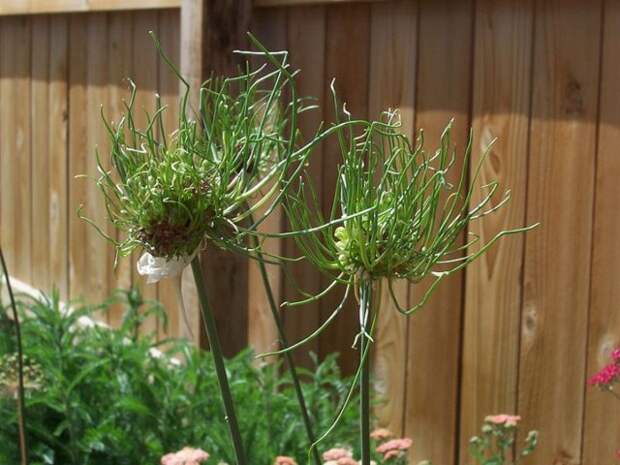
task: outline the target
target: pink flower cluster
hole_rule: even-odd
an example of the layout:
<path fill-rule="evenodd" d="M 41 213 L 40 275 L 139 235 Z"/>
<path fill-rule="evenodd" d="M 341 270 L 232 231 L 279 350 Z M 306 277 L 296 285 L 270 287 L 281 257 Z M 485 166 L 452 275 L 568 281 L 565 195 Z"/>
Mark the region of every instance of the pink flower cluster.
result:
<path fill-rule="evenodd" d="M 323 460 L 325 461 L 325 465 L 359 465 L 357 461 L 353 458 L 351 450 L 344 448 L 332 448 L 323 453 Z"/>
<path fill-rule="evenodd" d="M 598 372 L 588 380 L 588 384 L 592 386 L 598 386 L 604 388 L 610 387 L 620 379 L 620 348 L 616 348 L 611 355 L 612 362 L 605 366 Z"/>
<path fill-rule="evenodd" d="M 199 465 L 209 458 L 209 454 L 201 449 L 197 449 L 186 447 L 175 453 L 171 453 L 166 455 L 161 458 L 161 465 Z"/>
<path fill-rule="evenodd" d="M 508 427 L 516 427 L 521 418 L 520 416 L 511 415 L 503 414 L 499 414 L 497 415 L 493 415 L 485 417 L 485 422 L 490 423 L 497 425 L 502 425 Z"/>
<path fill-rule="evenodd" d="M 374 440 L 378 441 L 382 441 L 393 438 L 394 434 L 389 430 L 385 428 L 377 428 L 371 432 L 370 437 Z"/>
<path fill-rule="evenodd" d="M 294 458 L 287 456 L 277 456 L 274 461 L 274 465 L 297 465 L 297 463 Z"/>
<path fill-rule="evenodd" d="M 376 449 L 377 452 L 383 454 L 384 461 L 391 458 L 398 457 L 402 456 L 406 450 L 410 448 L 412 444 L 412 440 L 409 438 L 399 438 L 390 440 L 379 445 Z"/>

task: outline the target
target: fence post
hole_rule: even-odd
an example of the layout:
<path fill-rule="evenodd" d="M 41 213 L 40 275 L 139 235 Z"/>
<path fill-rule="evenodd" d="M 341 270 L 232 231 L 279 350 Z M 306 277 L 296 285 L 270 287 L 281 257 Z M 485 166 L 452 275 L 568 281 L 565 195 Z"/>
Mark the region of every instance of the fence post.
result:
<path fill-rule="evenodd" d="M 183 0 L 181 8 L 181 70 L 192 86 L 190 107 L 196 110 L 198 106 L 198 89 L 201 83 L 213 73 L 220 75 L 234 73 L 240 58 L 231 52 L 235 49 L 247 47 L 246 32 L 249 28 L 252 7 L 251 0 Z M 201 260 L 209 291 L 213 299 L 214 314 L 222 342 L 222 349 L 226 356 L 234 355 L 247 345 L 248 333 L 248 264 L 246 259 L 219 250 L 210 244 L 202 255 Z M 206 339 L 203 334 L 198 337 L 201 326 L 198 305 L 194 298 L 187 306 L 191 325 L 198 343 L 204 346 Z M 191 286 L 191 272 L 184 275 L 184 288 Z"/>

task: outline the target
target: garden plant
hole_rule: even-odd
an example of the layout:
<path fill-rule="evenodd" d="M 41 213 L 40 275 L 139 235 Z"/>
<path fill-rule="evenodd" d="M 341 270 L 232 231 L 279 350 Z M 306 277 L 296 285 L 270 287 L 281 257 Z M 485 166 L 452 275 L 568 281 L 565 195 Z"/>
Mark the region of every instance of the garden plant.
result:
<path fill-rule="evenodd" d="M 57 293 L 35 299 L 21 296 L 17 302 L 22 324 L 25 353 L 25 387 L 26 433 L 30 454 L 30 465 L 125 465 L 158 464 L 161 457 L 188 444 L 197 445 L 209 452 L 212 463 L 235 463 L 222 406 L 217 396 L 218 382 L 212 354 L 198 349 L 183 339 L 156 340 L 156 334 L 146 332 L 142 325 L 146 318 L 156 318 L 165 324 L 165 314 L 159 303 L 144 301 L 137 290 L 117 292 L 100 305 L 88 305 L 73 301 L 71 313 L 61 302 Z M 305 458 L 308 446 L 291 375 L 280 363 L 256 365 L 253 352 L 244 351 L 226 362 L 232 380 L 231 393 L 235 398 L 243 444 L 251 463 L 269 465 L 281 454 Z M 329 426 L 333 412 L 344 402 L 350 380 L 340 373 L 336 356 L 332 355 L 308 369 L 300 369 L 301 385 L 313 424 L 322 429 Z M 0 338 L 0 464 L 19 463 L 20 452 L 17 441 L 19 424 L 15 401 L 17 390 L 16 342 L 14 338 Z M 118 329 L 80 323 L 85 317 L 106 314 L 113 305 L 124 307 L 124 320 Z M 356 411 L 350 407 L 332 440 L 337 444 L 355 444 Z M 6 317 L 0 319 L 0 327 L 10 334 L 14 322 Z M 158 352 L 165 345 L 166 351 Z"/>
<path fill-rule="evenodd" d="M 246 465 L 275 460 L 276 465 L 294 465 L 301 455 L 300 446 L 316 464 L 349 465 L 375 463 L 406 463 L 411 440 L 372 430 L 370 355 L 378 319 L 388 310 L 379 306 L 382 289 L 388 292 L 397 311 L 408 316 L 422 308 L 442 281 L 472 263 L 504 236 L 530 231 L 535 225 L 501 231 L 484 243 L 469 230 L 469 225 L 505 206 L 510 197 L 495 180 L 480 186 L 480 173 L 489 149 L 473 164 L 471 134 L 463 155 L 458 154 L 451 140 L 451 123 L 444 130 L 437 149 L 428 149 L 421 129 L 414 141 L 403 135 L 398 111 L 388 110 L 374 120 L 355 119 L 339 101 L 332 83 L 335 122 L 320 125 L 310 136 L 299 131 L 299 119 L 315 106 L 296 92 L 297 71 L 292 70 L 286 52 L 269 52 L 250 34 L 256 51 L 240 52 L 249 60 L 236 76 L 212 76 L 201 85 L 196 109 L 190 105 L 190 86 L 154 40 L 157 49 L 186 89 L 179 101 L 179 122 L 172 128 L 165 126 L 165 108 L 156 96 L 156 112 L 147 115 L 146 127 L 136 127 L 135 84 L 123 116 L 116 124 L 103 118 L 111 144 L 110 156 L 97 155 L 100 176 L 96 181 L 104 199 L 109 221 L 121 232 L 120 239 L 79 213 L 116 247 L 118 259 L 141 249 L 138 270 L 152 281 L 177 275 L 191 265 L 210 349 L 208 355 L 175 340 L 173 346 L 182 361 L 177 367 L 169 355 L 152 356 L 153 338 L 133 338 L 143 302 L 133 291 L 122 295 L 129 307 L 129 315 L 118 332 L 94 328 L 77 330 L 73 319 L 92 310 L 86 307 L 66 315 L 59 310 L 58 295 L 26 306 L 37 318 L 27 319 L 24 327 L 28 359 L 19 355 L 20 402 L 45 405 L 45 418 L 28 418 L 27 428 L 35 442 L 30 449 L 41 463 L 53 463 L 59 453 L 66 464 L 102 464 L 113 455 L 117 464 L 146 463 L 159 456 L 163 465 L 192 465 L 207 460 L 210 454 L 227 463 Z M 265 355 L 284 355 L 288 371 L 283 385 L 276 381 L 279 364 L 254 369 L 247 354 L 225 364 L 199 256 L 207 244 L 257 260 L 280 340 L 280 350 Z M 264 264 L 284 265 L 295 258 L 267 255 L 261 245 L 269 237 L 295 239 L 304 258 L 330 278 L 331 283 L 321 292 L 284 305 L 288 307 L 304 306 L 344 285 L 343 299 L 319 327 L 302 340 L 289 346 Z M 315 382 L 316 392 L 303 383 L 290 353 L 321 333 L 343 309 L 348 299 L 357 300 L 359 333 L 352 343 L 359 350 L 359 367 L 348 385 L 339 380 L 331 359 L 317 365 L 315 374 L 301 370 L 310 381 L 326 370 L 333 374 L 331 388 Z M 480 436 L 471 441 L 472 457 L 481 465 L 506 464 L 514 444 L 517 416 L 488 417 Z M 329 138 L 335 139 L 340 153 L 332 209 L 324 216 L 306 170 L 315 149 Z M 399 301 L 392 288 L 395 280 L 430 283 L 410 309 Z M 291 231 L 267 233 L 258 227 L 278 208 L 284 208 Z M 272 421 L 247 427 L 246 401 L 264 405 Z M 220 407 L 211 397 L 216 379 L 233 455 L 221 430 L 211 427 Z M 28 390 L 25 374 L 51 376 L 58 381 L 50 392 L 40 386 Z M 266 386 L 261 390 L 241 390 L 238 380 L 253 377 Z M 529 455 L 537 443 L 537 433 L 530 433 L 519 457 Z M 359 396 L 358 427 L 351 426 L 351 404 Z M 294 392 L 296 409 L 287 401 L 275 407 L 282 393 Z M 15 374 L 15 361 L 10 355 L 2 359 L 6 373 Z M 320 454 L 317 446 L 329 437 L 337 447 Z M 306 441 L 299 440 L 297 418 L 301 418 Z M 79 352 L 86 340 L 93 344 L 88 353 Z M 40 340 L 56 351 L 45 355 Z M 58 425 L 51 433 L 47 423 L 55 421 Z M 4 425 L 9 435 L 15 423 Z M 160 313 L 157 304 L 147 311 Z M 248 62 L 264 63 L 252 68 Z M 201 449 L 180 448 L 188 444 Z M 38 325 L 50 324 L 44 332 Z M 108 396 L 119 394 L 116 402 Z"/>
<path fill-rule="evenodd" d="M 451 123 L 446 127 L 437 150 L 429 151 L 425 148 L 424 134 L 421 130 L 415 143 L 400 133 L 400 123 L 397 111 L 384 112 L 382 120 L 354 126 L 339 127 L 337 134 L 341 155 L 336 187 L 330 217 L 325 219 L 307 182 L 301 182 L 296 190 L 286 192 L 285 210 L 294 229 L 305 233 L 294 235 L 304 257 L 332 279 L 331 284 L 318 294 L 288 305 L 300 305 L 321 298 L 341 284 L 346 286 L 343 299 L 330 316 L 319 328 L 302 341 L 275 353 L 287 352 L 318 336 L 343 308 L 346 300 L 354 293 L 359 305 L 359 331 L 355 343 L 359 345 L 360 362 L 357 374 L 361 396 L 360 423 L 362 450 L 362 465 L 370 465 L 370 366 L 368 353 L 374 338 L 374 330 L 381 311 L 378 305 L 382 283 L 386 284 L 395 308 L 404 315 L 410 315 L 422 308 L 442 280 L 465 267 L 483 254 L 503 236 L 529 231 L 538 225 L 500 231 L 485 244 L 479 244 L 479 237 L 469 232 L 470 239 L 462 243 L 460 239 L 467 235 L 468 225 L 501 208 L 510 198 L 509 191 L 497 202 L 499 185 L 496 180 L 479 187 L 478 180 L 488 149 L 471 171 L 473 175 L 468 179 L 472 149 L 471 135 L 463 157 L 463 169 L 452 176 L 458 155 L 451 142 Z M 429 277 L 433 280 L 412 308 L 403 308 L 393 291 L 393 282 L 402 278 L 416 284 Z M 340 114 L 343 120 L 352 121 L 344 105 Z M 475 189 L 481 189 L 482 193 L 476 201 Z M 338 111 L 337 97 L 333 91 L 335 106 Z M 459 181 L 452 185 L 451 177 Z"/>

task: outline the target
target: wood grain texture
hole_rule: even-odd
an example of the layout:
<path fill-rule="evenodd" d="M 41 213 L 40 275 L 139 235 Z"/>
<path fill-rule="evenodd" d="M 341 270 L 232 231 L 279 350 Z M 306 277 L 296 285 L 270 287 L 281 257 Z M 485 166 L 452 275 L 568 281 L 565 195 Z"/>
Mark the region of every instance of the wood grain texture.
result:
<path fill-rule="evenodd" d="M 134 51 L 131 45 L 133 38 L 133 15 L 129 12 L 119 12 L 108 15 L 109 36 L 108 61 L 109 65 L 108 76 L 108 102 L 103 109 L 108 120 L 118 123 L 125 110 L 123 103 L 129 99 L 129 84 L 128 80 L 132 75 L 132 61 Z M 129 289 L 132 285 L 132 260 L 128 257 L 118 257 L 116 269 L 110 266 L 110 289 Z M 122 321 L 123 315 L 126 308 L 122 305 L 115 305 L 109 309 L 108 322 L 113 326 L 118 326 Z M 111 225 L 108 225 L 108 234 L 119 240 L 123 238 L 123 234 Z"/>
<path fill-rule="evenodd" d="M 225 356 L 232 356 L 246 347 L 248 339 L 248 294 L 250 290 L 247 258 L 220 249 L 208 243 L 202 257 L 202 262 L 216 322 Z M 217 76 L 229 76 L 237 72 L 237 66 L 245 61 L 240 55 L 231 53 L 235 49 L 247 49 L 246 32 L 249 26 L 250 14 L 250 5 L 248 0 L 215 0 L 203 3 L 202 12 L 203 16 L 202 33 L 196 40 L 202 36 L 202 47 L 200 51 L 202 63 L 201 79 L 205 79 L 213 74 Z"/>
<path fill-rule="evenodd" d="M 257 7 L 283 7 L 287 6 L 292 7 L 300 7 L 313 5 L 315 6 L 342 3 L 357 3 L 386 2 L 390 0 L 254 0 L 254 5 Z"/>
<path fill-rule="evenodd" d="M 73 244 L 69 249 L 70 288 L 70 297 L 76 298 L 90 292 L 87 281 L 88 273 L 87 254 L 84 249 L 88 246 L 87 233 L 88 225 L 78 218 L 76 212 L 81 205 L 85 205 L 85 211 L 90 213 L 90 205 L 85 204 L 89 182 L 85 179 L 75 179 L 76 176 L 87 172 L 86 158 L 93 156 L 92 151 L 85 153 L 88 146 L 86 118 L 88 114 L 88 110 L 86 90 L 87 86 L 87 52 L 88 38 L 87 17 L 82 15 L 75 15 L 70 17 L 70 24 L 69 41 L 70 45 L 69 98 L 69 205 L 68 209 L 69 225 L 69 244 Z"/>
<path fill-rule="evenodd" d="M 2 242 L 9 270 L 17 278 L 26 281 L 32 280 L 32 265 L 31 261 L 32 237 L 31 209 L 32 205 L 31 149 L 30 138 L 31 124 L 30 115 L 31 90 L 29 76 L 31 72 L 30 52 L 31 48 L 31 24 L 29 18 L 7 18 L 2 20 L 0 34 L 0 93 L 2 97 L 2 104 L 0 108 L 0 148 L 2 152 L 1 181 L 3 188 L 0 223 L 2 231 Z"/>
<path fill-rule="evenodd" d="M 545 439 L 535 454 L 537 463 L 571 464 L 580 462 L 581 455 L 589 294 L 595 155 L 595 145 L 599 74 L 601 2 L 589 2 L 587 9 L 578 1 L 537 1 L 533 70 L 531 138 L 528 176 L 527 223 L 541 221 L 539 230 L 526 236 L 519 391 L 519 412 L 525 418 L 524 430 L 537 428 Z"/>
<path fill-rule="evenodd" d="M 620 49 L 620 1 L 605 1 L 602 52 L 602 72 L 600 83 L 600 101 L 595 192 L 595 210 L 594 214 L 592 264 L 590 287 L 590 304 L 586 377 L 590 377 L 610 361 L 610 352 L 620 345 L 620 290 L 616 278 L 620 272 L 620 252 L 616 246 L 620 231 L 620 217 L 610 212 L 617 211 L 617 202 L 620 197 L 620 158 L 617 153 L 620 140 L 620 82 L 617 78 L 620 72 L 620 63 L 617 59 Z M 580 463 L 587 464 L 612 463 L 620 435 L 620 404 L 614 397 L 595 388 L 588 388 L 586 394 L 583 453 Z"/>
<path fill-rule="evenodd" d="M 525 218 L 525 199 L 527 188 L 527 168 L 532 36 L 533 29 L 532 2 L 505 0 L 495 1 L 483 0 L 476 3 L 476 26 L 474 48 L 473 114 L 474 146 L 471 175 L 485 149 L 493 139 L 498 138 L 485 163 L 477 187 L 497 179 L 501 184 L 501 191 L 511 188 L 512 198 L 510 204 L 482 221 L 470 225 L 469 232 L 479 235 L 481 243 L 485 243 L 501 230 L 522 226 Z M 517 413 L 517 398 L 523 244 L 524 236 L 520 235 L 503 239 L 479 260 L 467 268 L 462 357 L 460 444 L 460 463 L 466 463 L 469 438 L 477 434 L 486 415 L 503 412 Z M 472 204 L 480 201 L 484 191 L 477 189 Z M 479 247 L 474 246 L 469 252 L 474 253 Z"/>
<path fill-rule="evenodd" d="M 182 0 L 3 0 L 0 4 L 0 15 L 14 15 L 56 13 L 85 12 L 119 10 L 146 9 L 156 9 L 180 7 Z"/>
<path fill-rule="evenodd" d="M 415 84 L 416 80 L 418 3 L 405 0 L 382 5 L 378 4 L 373 5 L 371 11 L 371 35 L 369 93 L 369 118 L 379 119 L 382 112 L 390 109 L 400 109 L 402 124 L 402 133 L 412 139 L 414 132 Z M 390 296 L 387 283 L 383 284 L 373 364 L 375 386 L 382 401 L 375 410 L 379 426 L 387 428 L 398 435 L 402 435 L 404 430 L 404 421 L 407 361 L 407 332 L 408 318 L 398 313 Z M 408 284 L 404 282 L 394 283 L 395 294 L 402 306 L 406 306 L 408 301 Z"/>
<path fill-rule="evenodd" d="M 248 260 L 248 292 L 247 296 L 248 326 L 247 343 L 258 353 L 274 350 L 279 348 L 277 329 L 275 324 L 258 263 L 253 260 Z M 287 50 L 287 12 L 283 9 L 270 12 L 273 14 L 259 13 L 253 16 L 252 20 L 251 29 L 265 47 L 270 50 Z M 276 304 L 281 303 L 282 291 L 282 275 L 279 267 L 272 265 L 266 265 L 269 281 Z M 265 232 L 281 232 L 282 212 L 279 207 L 259 226 L 259 230 Z M 272 238 L 264 240 L 263 249 L 267 254 L 282 255 L 282 241 Z M 257 68 L 265 63 L 265 59 L 258 58 L 254 60 L 253 68 Z M 256 219 L 266 212 L 266 207 L 258 210 L 254 216 Z M 260 194 L 249 202 L 256 202 L 263 195 Z M 261 191 L 265 192 L 274 185 L 270 184 Z"/>
<path fill-rule="evenodd" d="M 88 15 L 87 50 L 86 58 L 87 66 L 86 97 L 87 101 L 86 112 L 86 146 L 82 147 L 81 154 L 85 159 L 85 172 L 90 178 L 76 181 L 87 184 L 85 197 L 86 213 L 98 224 L 107 229 L 107 214 L 103 197 L 93 180 L 99 177 L 96 155 L 98 153 L 105 168 L 109 168 L 109 138 L 101 120 L 100 113 L 101 106 L 108 103 L 108 62 L 106 53 L 109 34 L 106 13 Z M 87 274 L 86 281 L 82 278 L 86 285 L 85 294 L 95 302 L 101 302 L 109 295 L 110 287 L 109 279 L 113 263 L 113 247 L 90 225 L 84 223 L 86 243 L 83 250 Z"/>
<path fill-rule="evenodd" d="M 49 18 L 44 16 L 36 16 L 30 19 L 32 27 L 32 43 L 39 44 L 31 51 L 31 72 L 34 78 L 31 82 L 31 120 L 32 178 L 37 180 L 32 183 L 32 204 L 31 208 L 32 222 L 32 262 L 37 264 L 37 271 L 31 278 L 32 284 L 38 288 L 50 289 L 50 249 L 48 241 L 50 236 L 49 199 L 50 190 L 49 153 L 49 126 L 48 122 L 49 112 L 48 84 L 49 80 L 50 39 Z"/>
<path fill-rule="evenodd" d="M 291 62 L 293 67 L 301 70 L 298 81 L 298 96 L 320 98 L 324 89 L 325 55 L 325 7 L 319 6 L 290 8 L 288 12 L 288 48 L 291 54 Z M 320 302 L 314 302 L 300 307 L 283 308 L 286 331 L 290 343 L 300 341 L 320 325 Z M 289 269 L 294 281 L 289 280 L 285 283 L 284 300 L 294 301 L 302 298 L 297 286 L 301 287 L 304 292 L 315 294 L 321 290 L 321 276 L 311 264 L 298 262 L 290 264 Z M 318 200 L 322 198 L 321 181 L 323 166 L 323 146 L 318 146 L 311 155 L 308 173 L 314 184 Z M 309 140 L 318 128 L 323 116 L 320 109 L 310 112 L 306 112 L 300 120 L 300 128 L 305 140 Z M 314 339 L 295 352 L 295 363 L 309 367 L 313 366 L 310 353 L 319 354 L 319 339 Z M 291 257 L 300 257 L 300 252 L 294 240 L 284 240 L 285 255 Z M 289 227 L 286 220 L 283 227 Z M 325 104 L 321 101 L 316 103 Z"/>
<path fill-rule="evenodd" d="M 420 447 L 414 447 L 409 456 L 414 463 L 423 459 L 430 459 L 435 463 L 453 463 L 457 446 L 455 436 L 457 429 L 458 391 L 462 308 L 463 274 L 455 274 L 444 281 L 424 308 L 409 320 L 409 341 L 405 435 L 413 438 Z M 454 182 L 461 171 L 470 111 L 472 33 L 472 3 L 468 1 L 439 1 L 421 0 L 420 7 L 419 49 L 416 102 L 416 127 L 424 129 L 426 146 L 429 153 L 437 149 L 442 131 L 452 117 L 454 121 L 452 140 L 458 155 L 452 174 Z M 409 289 L 410 303 L 417 303 L 427 284 L 422 283 Z M 450 31 L 450 34 L 437 34 L 437 31 Z"/>
<path fill-rule="evenodd" d="M 329 84 L 334 77 L 339 102 L 346 103 L 347 108 L 355 117 L 364 118 L 368 116 L 368 84 L 369 62 L 368 49 L 370 45 L 370 6 L 367 4 L 331 5 L 326 11 L 327 19 L 326 26 L 324 96 L 324 120 L 333 121 L 334 112 Z M 340 352 L 339 362 L 345 373 L 352 373 L 358 365 L 359 352 L 350 348 L 359 329 L 356 324 L 359 320 L 356 302 L 351 298 L 334 321 L 326 329 L 320 342 L 320 353 L 323 357 L 332 352 Z M 321 191 L 324 216 L 328 218 L 332 207 L 337 173 L 336 166 L 340 163 L 341 157 L 336 139 L 331 137 L 325 144 Z M 344 290 L 339 286 L 337 290 L 332 292 L 322 299 L 320 312 L 322 321 L 326 319 L 334 310 L 341 300 Z M 322 276 L 322 289 L 330 283 Z"/>
<path fill-rule="evenodd" d="M 50 48 L 48 93 L 49 127 L 48 135 L 49 200 L 48 206 L 49 216 L 49 248 L 50 284 L 57 287 L 63 300 L 69 297 L 68 239 L 68 144 L 68 63 L 69 47 L 68 43 L 69 29 L 69 21 L 67 16 L 58 15 L 50 18 L 49 24 L 50 30 Z"/>
<path fill-rule="evenodd" d="M 449 464 L 454 463 L 457 444 L 454 437 L 457 429 L 458 385 L 462 307 L 463 277 L 462 273 L 450 276 L 442 283 L 424 308 L 409 320 L 409 335 L 405 434 L 414 439 L 418 447 L 413 447 L 409 458 L 415 463 L 423 459 L 430 459 L 435 463 Z M 471 80 L 472 24 L 472 2 L 466 1 L 444 0 L 440 1 L 420 0 L 420 18 L 416 105 L 416 128 L 424 128 L 426 149 L 431 153 L 438 148 L 441 134 L 451 118 L 455 120 L 452 133 L 452 140 L 458 155 L 451 178 L 454 183 L 460 174 L 469 123 Z M 411 287 L 409 292 L 411 304 L 417 302 L 427 283 Z"/>

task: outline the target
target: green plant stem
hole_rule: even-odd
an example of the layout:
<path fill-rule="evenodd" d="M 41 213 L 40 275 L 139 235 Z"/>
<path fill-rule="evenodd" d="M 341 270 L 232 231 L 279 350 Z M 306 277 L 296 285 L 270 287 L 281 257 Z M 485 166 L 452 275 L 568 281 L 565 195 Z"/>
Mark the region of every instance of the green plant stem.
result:
<path fill-rule="evenodd" d="M 361 465 L 370 465 L 370 373 L 369 352 L 371 341 L 369 336 L 370 332 L 370 323 L 372 320 L 371 309 L 372 311 L 372 282 L 364 281 L 360 287 L 360 374 L 360 423 L 361 445 Z"/>
<path fill-rule="evenodd" d="M 247 462 L 242 442 L 241 436 L 228 381 L 223 356 L 215 322 L 209 303 L 202 267 L 197 255 L 191 262 L 192 271 L 195 281 L 204 324 L 213 358 L 223 403 L 226 417 L 225 417 L 233 444 L 238 465 L 247 465 Z"/>
<path fill-rule="evenodd" d="M 1 247 L 0 248 L 0 259 L 6 283 L 11 305 L 15 328 L 18 357 L 18 390 L 17 397 L 19 442 L 21 461 L 21 465 L 28 465 L 28 450 L 25 429 L 25 404 L 24 397 L 25 393 L 24 384 L 24 371 L 23 348 L 21 336 L 21 330 L 19 317 L 13 292 L 10 281 L 7 265 Z"/>
<path fill-rule="evenodd" d="M 282 321 L 280 317 L 271 286 L 262 254 L 258 245 L 258 240 L 254 237 L 256 248 L 257 259 L 261 275 L 273 317 L 276 326 L 281 347 L 285 348 L 289 347 L 288 340 L 285 333 Z M 285 351 L 284 357 L 293 382 L 294 387 L 308 438 L 310 445 L 314 444 L 316 439 L 314 433 L 308 410 L 292 355 L 291 351 Z M 322 463 L 318 449 L 315 447 L 311 449 L 313 458 L 316 465 L 321 465 Z"/>

